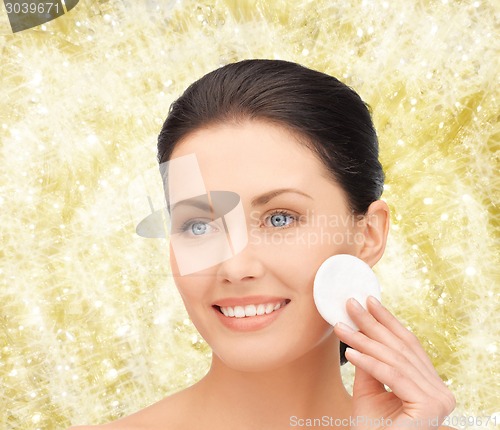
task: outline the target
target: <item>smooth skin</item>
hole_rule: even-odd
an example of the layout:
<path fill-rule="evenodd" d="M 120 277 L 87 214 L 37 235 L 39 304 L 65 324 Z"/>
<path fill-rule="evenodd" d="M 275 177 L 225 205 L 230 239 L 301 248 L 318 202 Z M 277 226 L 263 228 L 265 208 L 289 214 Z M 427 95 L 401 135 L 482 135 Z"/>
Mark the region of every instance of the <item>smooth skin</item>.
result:
<path fill-rule="evenodd" d="M 384 201 L 373 202 L 362 220 L 353 220 L 344 191 L 332 180 L 324 166 L 296 135 L 282 127 L 261 121 L 218 124 L 195 131 L 176 146 L 171 159 L 195 153 L 206 189 L 231 191 L 239 194 L 244 210 L 250 240 L 243 250 L 229 259 L 193 274 L 181 276 L 175 254 L 171 247 L 170 260 L 175 282 L 191 320 L 212 349 L 212 363 L 207 375 L 195 384 L 121 420 L 95 427 L 76 427 L 72 429 L 168 430 L 199 429 L 213 430 L 282 430 L 291 428 L 291 417 L 346 419 L 355 416 L 391 419 L 394 428 L 409 428 L 405 419 L 422 420 L 421 430 L 437 429 L 442 421 L 455 407 L 455 399 L 435 370 L 419 342 L 388 310 L 374 300 L 368 300 L 368 310 L 357 310 L 354 301 L 347 302 L 347 311 L 361 331 L 353 332 L 339 325 L 334 328 L 321 318 L 315 306 L 312 293 L 315 273 L 323 261 L 332 255 L 343 253 L 354 255 L 372 266 L 383 256 L 389 227 L 389 209 Z M 261 329 L 248 332 L 235 332 L 222 324 L 212 305 L 222 298 L 262 295 L 286 298 L 290 301 L 271 324 Z M 339 339 L 352 346 L 345 355 L 356 368 L 353 396 L 349 395 L 342 382 L 339 361 Z M 370 430 L 380 428 L 372 423 L 335 428 Z M 293 187 L 300 192 L 274 192 Z M 273 222 L 286 219 L 286 226 L 278 226 Z M 250 203 L 264 195 L 257 206 Z M 325 219 L 342 222 L 319 223 Z"/>

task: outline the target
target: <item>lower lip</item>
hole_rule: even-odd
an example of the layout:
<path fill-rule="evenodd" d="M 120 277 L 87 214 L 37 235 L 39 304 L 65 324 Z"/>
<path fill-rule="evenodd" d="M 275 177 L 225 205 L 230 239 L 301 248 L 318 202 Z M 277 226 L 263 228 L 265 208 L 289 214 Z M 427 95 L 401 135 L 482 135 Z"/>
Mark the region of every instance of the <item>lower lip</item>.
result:
<path fill-rule="evenodd" d="M 282 312 L 289 304 L 288 302 L 287 304 L 279 309 L 268 314 L 261 315 L 257 315 L 252 317 L 244 317 L 240 318 L 232 317 L 227 317 L 216 308 L 214 307 L 212 308 L 221 322 L 230 329 L 237 331 L 253 331 L 261 329 L 269 325 L 280 316 Z"/>

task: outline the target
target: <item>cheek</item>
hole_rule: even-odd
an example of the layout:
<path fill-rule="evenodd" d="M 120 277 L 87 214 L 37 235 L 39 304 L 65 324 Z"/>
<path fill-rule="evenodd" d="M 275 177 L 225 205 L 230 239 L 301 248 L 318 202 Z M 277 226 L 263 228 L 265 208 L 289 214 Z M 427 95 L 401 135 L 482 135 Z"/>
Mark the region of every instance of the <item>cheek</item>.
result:
<path fill-rule="evenodd" d="M 181 276 L 180 274 L 175 256 L 171 245 L 169 257 L 172 276 L 174 277 L 174 282 L 180 294 L 189 315 L 192 316 L 196 305 L 202 303 L 207 291 L 210 287 L 202 282 L 203 277 L 196 276 L 198 274 L 187 275 Z M 207 280 L 210 277 L 206 277 Z"/>
<path fill-rule="evenodd" d="M 314 226 L 285 229 L 268 234 L 263 234 L 252 231 L 249 238 L 249 243 L 257 249 L 259 255 L 266 263 L 267 268 L 282 274 L 288 279 L 301 280 L 298 284 L 312 286 L 315 274 L 320 265 L 330 256 L 338 254 L 355 254 L 358 246 L 357 241 L 359 241 L 355 229 L 332 226 Z"/>
<path fill-rule="evenodd" d="M 194 325 L 203 337 L 206 339 L 208 323 L 207 316 L 208 318 L 207 310 L 210 309 L 208 304 L 209 302 L 208 296 L 211 289 L 210 285 L 206 284 L 196 277 L 187 275 L 182 277 L 174 277 L 175 284 L 180 295 L 189 318 Z"/>
<path fill-rule="evenodd" d="M 178 277 L 179 275 L 179 271 L 176 259 L 175 258 L 173 249 L 171 243 L 169 243 L 169 258 L 170 266 L 172 274 L 174 277 Z"/>

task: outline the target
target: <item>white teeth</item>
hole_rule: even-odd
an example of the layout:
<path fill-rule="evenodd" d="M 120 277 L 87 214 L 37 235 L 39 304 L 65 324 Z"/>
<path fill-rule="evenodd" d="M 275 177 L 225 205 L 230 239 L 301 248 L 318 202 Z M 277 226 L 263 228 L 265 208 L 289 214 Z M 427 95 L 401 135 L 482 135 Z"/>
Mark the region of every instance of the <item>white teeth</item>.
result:
<path fill-rule="evenodd" d="M 235 306 L 234 309 L 234 316 L 237 318 L 241 318 L 245 316 L 245 311 L 243 307 L 239 306 Z"/>
<path fill-rule="evenodd" d="M 263 304 L 256 305 L 252 304 L 244 306 L 236 306 L 232 307 L 228 306 L 224 307 L 220 307 L 221 312 L 227 317 L 243 318 L 244 317 L 252 317 L 258 315 L 270 314 L 270 313 L 279 309 L 287 304 L 286 300 L 278 304 L 273 303 Z"/>
<path fill-rule="evenodd" d="M 245 306 L 245 315 L 248 316 L 255 316 L 256 314 L 256 306 L 254 305 L 249 305 Z"/>
<path fill-rule="evenodd" d="M 265 305 L 263 304 L 259 304 L 256 311 L 257 315 L 263 315 L 265 312 Z"/>

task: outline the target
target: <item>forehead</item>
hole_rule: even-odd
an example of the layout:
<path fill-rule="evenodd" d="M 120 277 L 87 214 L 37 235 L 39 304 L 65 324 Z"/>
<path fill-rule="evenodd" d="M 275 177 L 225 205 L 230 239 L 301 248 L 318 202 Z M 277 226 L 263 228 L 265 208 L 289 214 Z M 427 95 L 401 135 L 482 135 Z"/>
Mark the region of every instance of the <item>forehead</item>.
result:
<path fill-rule="evenodd" d="M 306 186 L 310 180 L 312 176 L 326 175 L 326 168 L 317 158 L 311 150 L 286 128 L 260 121 L 247 121 L 240 124 L 221 124 L 198 130 L 190 134 L 178 143 L 172 154 L 171 160 L 194 153 L 207 188 L 212 189 L 231 189 L 240 192 L 241 188 L 249 189 L 250 185 L 264 184 L 277 187 L 298 186 Z"/>

